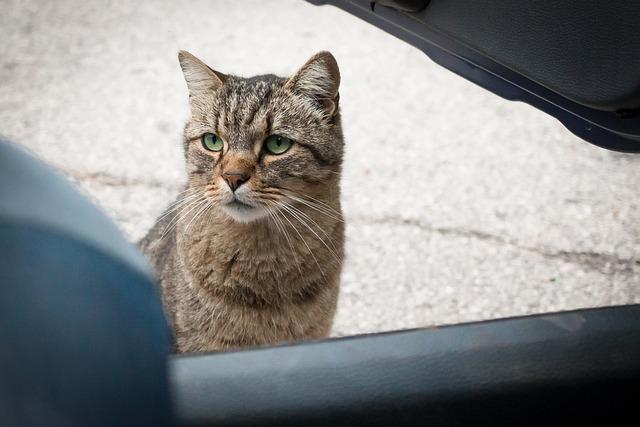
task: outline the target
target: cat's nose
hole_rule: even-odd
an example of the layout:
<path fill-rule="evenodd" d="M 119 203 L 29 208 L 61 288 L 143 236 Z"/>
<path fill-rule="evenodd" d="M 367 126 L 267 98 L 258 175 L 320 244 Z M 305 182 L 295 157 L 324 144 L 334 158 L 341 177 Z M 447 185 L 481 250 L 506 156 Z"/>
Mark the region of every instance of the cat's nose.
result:
<path fill-rule="evenodd" d="M 228 184 L 230 188 L 233 192 L 249 179 L 249 177 L 246 173 L 237 171 L 233 171 L 231 172 L 227 172 L 223 173 L 223 177 Z"/>

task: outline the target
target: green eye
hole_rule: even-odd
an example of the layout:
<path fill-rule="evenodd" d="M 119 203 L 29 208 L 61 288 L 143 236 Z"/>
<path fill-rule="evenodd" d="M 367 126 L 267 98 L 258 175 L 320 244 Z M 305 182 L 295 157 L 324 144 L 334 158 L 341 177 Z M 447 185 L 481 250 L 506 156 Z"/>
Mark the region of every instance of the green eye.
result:
<path fill-rule="evenodd" d="M 265 147 L 269 153 L 276 155 L 282 154 L 289 150 L 289 148 L 293 145 L 293 141 L 291 139 L 278 135 L 273 134 L 269 136 L 265 141 Z"/>
<path fill-rule="evenodd" d="M 217 152 L 221 151 L 223 148 L 223 142 L 221 138 L 216 135 L 212 133 L 205 133 L 202 137 L 202 143 L 204 148 L 210 151 Z"/>

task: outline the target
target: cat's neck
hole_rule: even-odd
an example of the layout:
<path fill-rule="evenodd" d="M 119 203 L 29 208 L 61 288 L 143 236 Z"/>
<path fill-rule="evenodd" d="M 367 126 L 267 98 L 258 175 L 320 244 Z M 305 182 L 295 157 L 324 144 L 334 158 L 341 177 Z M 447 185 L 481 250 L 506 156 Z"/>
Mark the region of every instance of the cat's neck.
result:
<path fill-rule="evenodd" d="M 277 282 L 285 280 L 290 283 L 304 277 L 303 282 L 326 280 L 325 276 L 337 271 L 342 259 L 342 237 L 343 225 L 341 215 L 329 215 L 298 205 L 296 215 L 285 211 L 248 223 L 238 223 L 221 212 L 214 212 L 210 217 L 189 223 L 187 217 L 179 223 L 177 232 L 179 256 L 183 266 L 197 283 L 210 282 L 209 286 L 223 285 L 232 286 L 228 279 L 228 271 L 234 272 L 237 283 L 254 284 L 262 289 L 279 286 Z"/>

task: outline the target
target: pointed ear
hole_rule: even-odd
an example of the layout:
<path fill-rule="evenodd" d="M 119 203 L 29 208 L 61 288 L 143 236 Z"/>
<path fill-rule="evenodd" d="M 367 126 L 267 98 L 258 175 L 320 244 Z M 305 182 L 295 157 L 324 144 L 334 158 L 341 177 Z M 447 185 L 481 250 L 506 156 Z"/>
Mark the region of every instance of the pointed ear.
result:
<path fill-rule="evenodd" d="M 186 51 L 180 50 L 178 56 L 178 58 L 189 90 L 190 98 L 198 97 L 204 94 L 209 94 L 222 86 L 226 80 L 227 76 L 212 69 L 193 55 Z"/>
<path fill-rule="evenodd" d="M 338 66 L 336 61 L 332 54 L 326 51 L 322 51 L 312 56 L 285 84 L 285 88 L 297 93 L 309 96 L 315 100 L 330 116 L 334 116 L 338 110 L 340 75 Z"/>

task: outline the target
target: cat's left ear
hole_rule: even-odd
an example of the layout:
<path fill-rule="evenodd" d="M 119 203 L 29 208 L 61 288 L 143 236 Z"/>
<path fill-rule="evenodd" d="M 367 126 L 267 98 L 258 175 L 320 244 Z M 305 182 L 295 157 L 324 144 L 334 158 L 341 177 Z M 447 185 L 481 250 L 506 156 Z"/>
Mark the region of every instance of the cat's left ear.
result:
<path fill-rule="evenodd" d="M 227 76 L 212 69 L 199 59 L 187 51 L 180 50 L 178 55 L 179 61 L 188 87 L 190 98 L 196 98 L 203 95 L 209 95 L 221 87 L 227 79 Z"/>
<path fill-rule="evenodd" d="M 328 113 L 330 117 L 335 115 L 338 111 L 340 75 L 338 66 L 336 60 L 330 52 L 323 51 L 312 56 L 285 84 L 285 88 L 298 93 L 309 96 L 315 100 Z"/>

